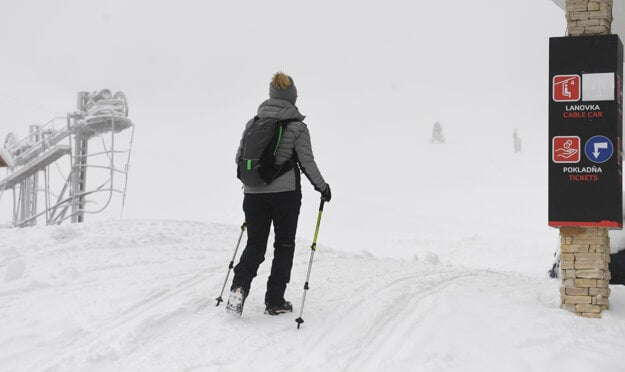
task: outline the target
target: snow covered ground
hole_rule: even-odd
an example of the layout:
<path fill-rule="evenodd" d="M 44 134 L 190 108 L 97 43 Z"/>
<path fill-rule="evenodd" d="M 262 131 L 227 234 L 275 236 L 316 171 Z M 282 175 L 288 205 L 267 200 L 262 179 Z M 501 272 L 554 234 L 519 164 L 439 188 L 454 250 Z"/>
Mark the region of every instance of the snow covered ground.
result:
<path fill-rule="evenodd" d="M 296 313 L 274 317 L 263 314 L 263 289 L 269 265 L 265 262 L 254 284 L 242 318 L 234 319 L 213 301 L 219 294 L 240 228 L 234 226 L 178 221 L 134 220 L 23 229 L 0 229 L 0 367 L 1 371 L 66 370 L 99 371 L 238 371 L 243 370 L 288 371 L 480 371 L 619 370 L 625 345 L 625 287 L 612 286 L 611 305 L 600 320 L 580 318 L 559 308 L 559 282 L 542 276 L 456 264 L 444 251 L 403 259 L 379 258 L 366 253 L 349 253 L 320 244 L 316 254 L 301 329 L 295 328 L 309 256 L 310 240 L 299 239 L 292 279 L 286 296 L 294 302 Z M 474 243 L 467 241 L 462 246 L 470 250 Z M 487 260 L 478 249 L 472 252 Z M 323 225 L 319 241 L 323 242 Z"/>

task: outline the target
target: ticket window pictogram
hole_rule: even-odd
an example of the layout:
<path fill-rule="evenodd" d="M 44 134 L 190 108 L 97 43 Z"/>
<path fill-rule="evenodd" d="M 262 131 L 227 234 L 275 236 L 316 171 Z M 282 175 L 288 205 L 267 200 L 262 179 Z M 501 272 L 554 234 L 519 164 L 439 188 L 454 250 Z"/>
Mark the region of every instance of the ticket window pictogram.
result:
<path fill-rule="evenodd" d="M 578 163 L 581 158 L 581 142 L 579 136 L 557 136 L 553 138 L 552 155 L 552 159 L 554 163 Z"/>

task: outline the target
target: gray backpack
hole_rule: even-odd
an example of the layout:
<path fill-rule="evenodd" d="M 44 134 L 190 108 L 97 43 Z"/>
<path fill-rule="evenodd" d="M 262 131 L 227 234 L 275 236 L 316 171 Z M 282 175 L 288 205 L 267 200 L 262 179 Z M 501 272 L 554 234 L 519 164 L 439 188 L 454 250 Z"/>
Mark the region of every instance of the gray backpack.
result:
<path fill-rule="evenodd" d="M 251 126 L 244 132 L 242 143 L 241 153 L 237 163 L 237 176 L 245 185 L 255 187 L 267 185 L 277 178 L 293 168 L 293 161 L 289 160 L 278 166 L 275 163 L 275 155 L 283 133 L 289 123 L 299 121 L 295 119 L 280 121 L 276 119 L 268 118 L 260 118 L 256 115 Z"/>

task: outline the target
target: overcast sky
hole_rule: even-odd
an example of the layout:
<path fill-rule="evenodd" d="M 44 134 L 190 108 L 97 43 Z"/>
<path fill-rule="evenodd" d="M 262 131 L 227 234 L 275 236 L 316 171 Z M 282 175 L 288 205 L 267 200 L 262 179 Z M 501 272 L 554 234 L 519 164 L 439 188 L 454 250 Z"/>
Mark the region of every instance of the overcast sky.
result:
<path fill-rule="evenodd" d="M 514 126 L 522 132 L 538 132 L 546 138 L 548 37 L 565 35 L 566 27 L 563 12 L 549 0 L 506 1 L 494 0 L 460 1 L 235 1 L 54 1 L 0 1 L 0 141 L 9 130 L 25 137 L 28 124 L 39 123 L 74 110 L 76 92 L 106 88 L 125 91 L 130 103 L 130 118 L 137 124 L 126 216 L 206 220 L 230 222 L 240 219 L 239 185 L 234 176 L 234 153 L 244 123 L 267 96 L 269 76 L 280 69 L 293 76 L 299 91 L 298 105 L 311 129 L 316 156 L 327 180 L 344 193 L 366 183 L 366 174 L 346 175 L 345 162 L 354 157 L 384 164 L 392 163 L 392 151 L 385 151 L 382 158 L 371 150 L 380 138 L 403 138 L 396 146 L 408 146 L 426 140 L 434 121 L 441 121 L 450 138 L 487 138 L 498 130 L 508 141 Z M 0 199 L 1 216 L 8 209 Z"/>
<path fill-rule="evenodd" d="M 548 36 L 564 36 L 565 24 L 562 11 L 548 0 L 513 2 L 488 0 L 439 2 L 380 1 L 240 1 L 236 2 L 212 1 L 32 1 L 3 1 L 0 5 L 0 43 L 3 53 L 3 76 L 18 68 L 35 83 L 46 84 L 73 95 L 77 90 L 93 90 L 102 86 L 125 90 L 132 101 L 149 103 L 168 98 L 196 98 L 201 103 L 208 97 L 237 103 L 246 98 L 257 100 L 266 92 L 267 75 L 279 68 L 319 90 L 334 91 L 378 90 L 401 84 L 415 84 L 413 95 L 430 96 L 444 94 L 466 100 L 483 102 L 482 98 L 501 96 L 493 83 L 506 81 L 512 100 L 518 101 L 521 95 L 533 94 L 529 82 L 543 80 Z M 21 88 L 2 84 L 2 94 L 21 93 Z M 24 92 L 23 100 L 40 99 L 38 92 Z M 67 107 L 53 107 L 63 113 L 71 108 L 72 100 Z M 434 103 L 440 97 L 429 97 Z"/>

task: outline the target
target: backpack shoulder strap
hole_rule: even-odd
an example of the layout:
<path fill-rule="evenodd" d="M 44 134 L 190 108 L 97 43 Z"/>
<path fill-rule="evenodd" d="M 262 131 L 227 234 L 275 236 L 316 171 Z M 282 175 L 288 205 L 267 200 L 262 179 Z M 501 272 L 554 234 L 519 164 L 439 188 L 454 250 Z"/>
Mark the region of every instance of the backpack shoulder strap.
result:
<path fill-rule="evenodd" d="M 279 119 L 278 123 L 283 125 L 285 126 L 289 124 L 289 123 L 296 122 L 300 122 L 300 120 L 293 118 L 290 119 L 280 120 Z"/>
<path fill-rule="evenodd" d="M 297 153 L 293 152 L 293 156 L 282 164 L 276 171 L 275 174 L 274 179 L 279 177 L 291 170 L 295 169 L 296 182 L 299 186 L 299 172 L 297 168 L 297 163 L 296 154 Z M 276 145 L 276 151 L 281 138 L 282 132 L 286 128 L 288 124 L 295 122 L 301 122 L 301 120 L 294 118 L 283 120 L 277 121 L 280 128 L 279 132 L 278 141 Z"/>

